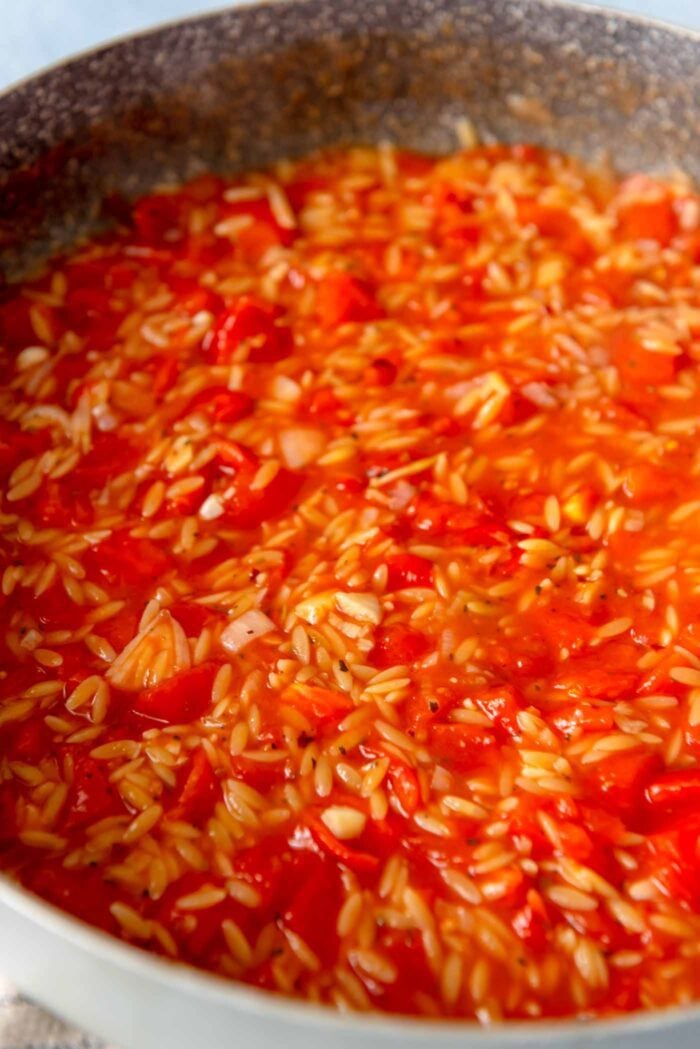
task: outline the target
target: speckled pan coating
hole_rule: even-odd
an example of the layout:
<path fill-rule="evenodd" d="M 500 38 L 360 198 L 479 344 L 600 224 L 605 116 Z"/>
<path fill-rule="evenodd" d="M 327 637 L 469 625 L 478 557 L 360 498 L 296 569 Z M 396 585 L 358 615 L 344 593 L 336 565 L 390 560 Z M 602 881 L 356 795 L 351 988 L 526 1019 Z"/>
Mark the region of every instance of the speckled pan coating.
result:
<path fill-rule="evenodd" d="M 172 25 L 105 47 L 29 80 L 0 98 L 0 264 L 7 277 L 19 275 L 44 255 L 96 228 L 103 217 L 102 201 L 114 193 L 132 196 L 160 181 L 188 177 L 201 170 L 226 170 L 257 165 L 327 144 L 388 138 L 420 150 L 443 151 L 454 145 L 454 119 L 467 113 L 482 133 L 507 140 L 528 139 L 591 157 L 606 149 L 620 168 L 682 168 L 700 177 L 700 151 L 696 148 L 700 113 L 700 36 L 618 15 L 538 0 L 293 0 L 229 10 Z"/>

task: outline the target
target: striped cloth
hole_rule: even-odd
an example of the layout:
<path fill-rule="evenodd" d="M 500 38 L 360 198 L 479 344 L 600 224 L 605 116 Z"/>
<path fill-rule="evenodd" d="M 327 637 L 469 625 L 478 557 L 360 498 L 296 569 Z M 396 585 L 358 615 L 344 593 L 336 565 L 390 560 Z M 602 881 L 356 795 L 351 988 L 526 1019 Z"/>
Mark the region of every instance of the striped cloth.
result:
<path fill-rule="evenodd" d="M 104 1043 L 87 1035 L 55 1018 L 19 994 L 10 983 L 0 977 L 0 1049 L 109 1049 Z"/>

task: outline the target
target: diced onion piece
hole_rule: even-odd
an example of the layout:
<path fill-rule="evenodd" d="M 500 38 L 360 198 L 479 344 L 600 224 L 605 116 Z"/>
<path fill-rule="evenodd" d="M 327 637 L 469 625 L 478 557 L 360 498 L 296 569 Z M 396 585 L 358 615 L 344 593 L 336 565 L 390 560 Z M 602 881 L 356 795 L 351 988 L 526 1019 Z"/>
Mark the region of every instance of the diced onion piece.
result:
<path fill-rule="evenodd" d="M 326 445 L 326 438 L 320 430 L 308 427 L 292 427 L 280 433 L 279 438 L 280 452 L 286 466 L 291 469 L 298 469 L 317 459 L 322 453 Z"/>
<path fill-rule="evenodd" d="M 372 593 L 337 592 L 336 597 L 336 605 L 340 611 L 359 622 L 368 622 L 376 625 L 381 622 L 382 612 L 378 598 Z"/>
<path fill-rule="evenodd" d="M 215 494 L 210 494 L 203 502 L 199 510 L 199 516 L 204 520 L 213 520 L 219 517 L 223 514 L 225 509 L 220 497 Z"/>
<path fill-rule="evenodd" d="M 355 838 L 362 834 L 366 824 L 366 815 L 360 811 L 349 806 L 330 806 L 321 815 L 321 820 L 336 838 L 340 840 L 346 840 Z"/>
<path fill-rule="evenodd" d="M 416 487 L 404 479 L 399 479 L 388 493 L 387 503 L 390 509 L 396 511 L 400 511 L 406 508 L 416 494 Z"/>
<path fill-rule="evenodd" d="M 302 389 L 300 385 L 293 379 L 284 375 L 276 375 L 272 382 L 272 394 L 276 399 L 291 403 L 295 402 L 301 397 Z"/>
<path fill-rule="evenodd" d="M 269 617 L 259 610 L 250 610 L 233 621 L 222 632 L 220 640 L 223 647 L 230 653 L 236 653 L 240 651 L 253 641 L 269 633 L 275 629 L 275 625 Z"/>
<path fill-rule="evenodd" d="M 18 371 L 22 371 L 34 366 L 45 362 L 50 356 L 49 352 L 44 346 L 29 346 L 20 351 L 15 360 L 15 365 Z"/>

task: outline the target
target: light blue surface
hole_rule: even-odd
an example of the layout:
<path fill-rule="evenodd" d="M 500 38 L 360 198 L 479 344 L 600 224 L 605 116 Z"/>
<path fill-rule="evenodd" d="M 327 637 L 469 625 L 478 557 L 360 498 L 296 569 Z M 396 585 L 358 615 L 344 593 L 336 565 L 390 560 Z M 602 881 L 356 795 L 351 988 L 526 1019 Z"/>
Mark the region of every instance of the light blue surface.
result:
<path fill-rule="evenodd" d="M 215 0 L 0 0 L 0 85 L 7 84 L 65 56 L 109 39 L 165 20 L 222 6 Z M 700 29 L 700 0 L 608 0 L 603 6 L 633 11 Z M 351 4 L 352 0 L 338 0 L 339 4 Z"/>

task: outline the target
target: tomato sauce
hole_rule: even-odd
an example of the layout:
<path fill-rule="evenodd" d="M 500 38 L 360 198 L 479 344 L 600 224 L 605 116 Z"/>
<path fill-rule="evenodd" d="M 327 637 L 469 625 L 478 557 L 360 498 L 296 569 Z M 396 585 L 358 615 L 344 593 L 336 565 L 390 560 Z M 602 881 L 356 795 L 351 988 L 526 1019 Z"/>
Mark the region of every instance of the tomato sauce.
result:
<path fill-rule="evenodd" d="M 23 885 L 74 916 L 142 947 L 263 988 L 341 1007 L 480 1020 L 619 1013 L 699 998 L 700 888 L 700 458 L 698 198 L 685 184 L 635 176 L 621 181 L 534 146 L 489 146 L 433 160 L 383 148 L 323 154 L 230 181 L 208 176 L 143 198 L 125 211 L 122 225 L 6 293 L 0 307 L 2 590 L 0 605 L 0 866 Z"/>

